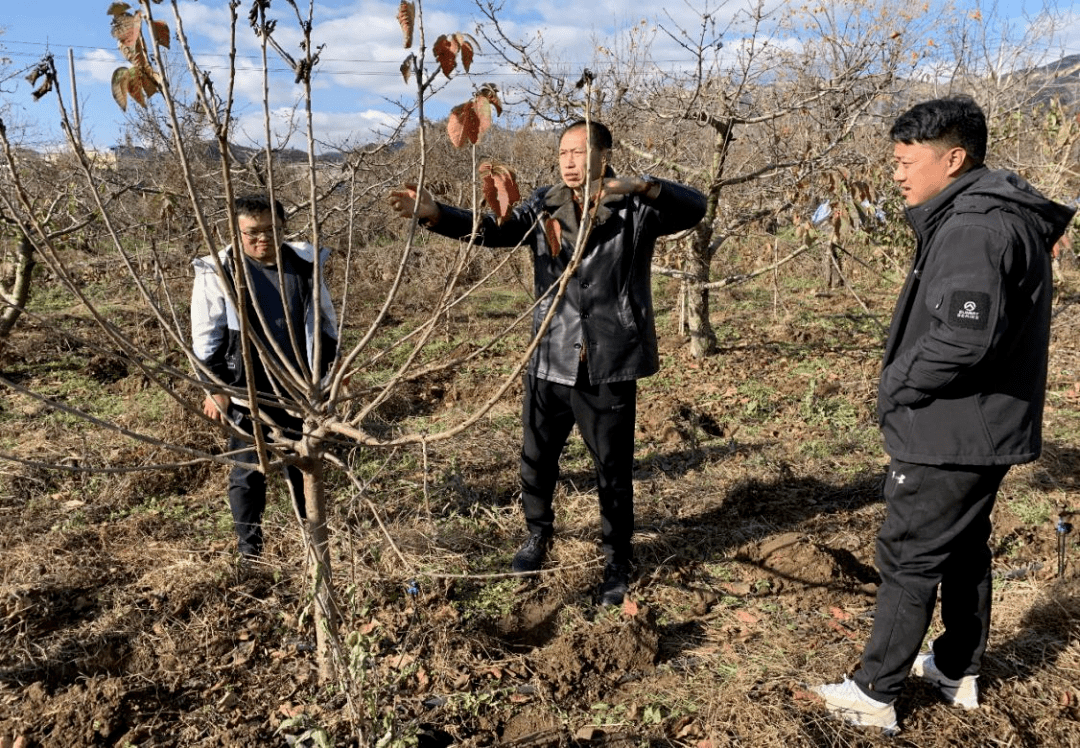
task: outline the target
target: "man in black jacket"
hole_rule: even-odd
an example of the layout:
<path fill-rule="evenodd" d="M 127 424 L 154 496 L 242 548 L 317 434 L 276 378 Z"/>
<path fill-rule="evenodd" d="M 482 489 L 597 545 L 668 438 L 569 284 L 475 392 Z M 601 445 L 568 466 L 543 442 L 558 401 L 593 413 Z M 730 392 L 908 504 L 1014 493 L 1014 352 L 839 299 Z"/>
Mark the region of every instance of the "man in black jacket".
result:
<path fill-rule="evenodd" d="M 586 192 L 592 217 L 581 261 L 527 369 L 523 410 L 524 437 L 521 458 L 522 499 L 529 537 L 514 556 L 512 567 L 515 572 L 532 572 L 541 568 L 553 531 L 552 498 L 558 475 L 558 459 L 575 422 L 593 458 L 597 474 L 605 571 L 598 595 L 602 605 L 621 604 L 629 585 L 633 557 L 631 543 L 634 524 L 632 479 L 637 379 L 654 374 L 660 368 L 651 294 L 651 264 L 656 238 L 694 227 L 705 214 L 705 196 L 690 187 L 649 177 L 616 177 L 608 166 L 613 136 L 604 124 L 579 120 L 565 128 L 559 142 L 559 166 L 563 184 L 539 188 L 501 223 L 491 213 L 481 217 L 474 241 L 488 247 L 530 246 L 533 256 L 535 294 L 544 298 L 534 313 L 534 333 L 551 307 L 554 287 L 570 262 L 582 227 Z M 390 204 L 402 217 L 416 216 L 427 229 L 466 242 L 473 236 L 473 212 L 436 203 L 428 192 L 409 186 L 391 193 Z"/>
<path fill-rule="evenodd" d="M 891 462 L 884 487 L 887 515 L 877 538 L 876 563 L 882 576 L 872 634 L 853 678 L 816 688 L 830 711 L 856 724 L 897 730 L 894 702 L 908 673 L 931 682 L 948 702 L 967 709 L 979 705 L 976 680 L 986 646 L 990 620 L 991 586 L 990 518 L 997 491 L 1011 465 L 1034 461 L 1041 451 L 1041 426 L 1047 370 L 1052 283 L 1050 250 L 1069 223 L 1075 211 L 1046 199 L 1015 174 L 983 166 L 988 131 L 982 110 L 967 97 L 923 102 L 897 118 L 891 130 L 895 160 L 894 176 L 908 205 L 907 217 L 918 239 L 913 264 L 896 306 L 886 344 L 878 398 L 878 414 Z M 940 590 L 943 631 L 929 652 L 919 653 Z"/>

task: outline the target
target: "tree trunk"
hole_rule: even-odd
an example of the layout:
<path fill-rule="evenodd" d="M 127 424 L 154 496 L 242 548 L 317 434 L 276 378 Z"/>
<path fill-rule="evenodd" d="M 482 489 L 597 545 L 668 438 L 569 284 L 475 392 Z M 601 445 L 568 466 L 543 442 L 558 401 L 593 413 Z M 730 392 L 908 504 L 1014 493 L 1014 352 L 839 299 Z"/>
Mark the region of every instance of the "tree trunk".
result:
<path fill-rule="evenodd" d="M 822 259 L 822 265 L 823 281 L 826 288 L 831 290 L 839 287 L 843 284 L 843 280 L 839 271 L 841 264 L 841 255 L 837 252 L 837 248 L 835 244 L 830 242 L 824 249 Z"/>
<path fill-rule="evenodd" d="M 319 677 L 322 684 L 331 682 L 336 679 L 335 643 L 338 632 L 339 615 L 333 583 L 327 522 L 324 465 L 319 455 L 309 455 L 303 468 L 308 548 L 308 567 L 314 594 L 314 619 L 319 667 Z"/>
<path fill-rule="evenodd" d="M 719 242 L 713 247 L 713 226 L 716 219 L 722 187 L 722 178 L 732 139 L 733 120 L 712 120 L 711 125 L 715 129 L 714 148 L 712 153 L 714 179 L 706 195 L 707 206 L 705 216 L 695 230 L 689 254 L 686 270 L 699 285 L 687 286 L 687 312 L 692 358 L 702 359 L 716 352 L 718 347 L 716 335 L 710 322 L 710 291 L 702 285 L 708 283 L 711 263 Z"/>
<path fill-rule="evenodd" d="M 702 359 L 716 352 L 717 348 L 717 339 L 710 320 L 710 290 L 699 285 L 686 286 L 688 329 L 690 337 L 691 356 L 696 359 Z M 695 241 L 692 246 L 688 260 L 686 270 L 699 284 L 708 283 L 711 260 L 707 242 L 704 247 L 699 247 L 699 242 Z"/>
<path fill-rule="evenodd" d="M 13 281 L 10 289 L 0 287 L 0 296 L 3 302 L 3 307 L 0 311 L 0 339 L 7 337 L 16 322 L 29 299 L 32 271 L 35 264 L 34 257 L 35 249 L 27 235 L 23 232 L 17 252 Z"/>

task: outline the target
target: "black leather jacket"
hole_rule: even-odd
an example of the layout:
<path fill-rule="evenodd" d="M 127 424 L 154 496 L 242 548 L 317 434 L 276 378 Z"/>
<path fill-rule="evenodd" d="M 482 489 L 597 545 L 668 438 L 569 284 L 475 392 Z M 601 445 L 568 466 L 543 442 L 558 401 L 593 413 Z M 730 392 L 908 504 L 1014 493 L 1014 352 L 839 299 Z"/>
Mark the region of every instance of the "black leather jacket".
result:
<path fill-rule="evenodd" d="M 1015 174 L 976 167 L 948 186 L 942 193 L 906 212 L 918 240 L 913 266 L 896 306 L 886 346 L 877 407 L 888 454 L 897 459 L 917 464 L 1008 465 L 1035 460 L 1041 451 L 1041 424 L 1046 383 L 1052 286 L 1049 251 L 1072 218 L 1074 210 L 1046 199 Z"/>
<path fill-rule="evenodd" d="M 616 195 L 602 199 L 580 264 L 545 335 L 528 366 L 531 376 L 573 386 L 581 360 L 586 360 L 591 384 L 632 380 L 651 375 L 660 368 L 651 292 L 651 266 L 656 238 L 694 227 L 706 213 L 705 196 L 695 189 L 669 181 L 655 180 L 661 185 L 658 197 L 649 199 L 640 194 Z M 561 185 L 537 189 L 529 198 L 518 205 L 501 225 L 490 212 L 481 217 L 475 243 L 490 247 L 530 246 L 533 255 L 535 296 L 540 297 L 559 281 L 573 254 L 578 227 L 578 211 L 568 187 Z M 473 212 L 440 204 L 440 217 L 430 230 L 466 242 L 472 233 Z M 554 291 L 535 309 L 533 331 L 538 330 L 554 298 Z"/>

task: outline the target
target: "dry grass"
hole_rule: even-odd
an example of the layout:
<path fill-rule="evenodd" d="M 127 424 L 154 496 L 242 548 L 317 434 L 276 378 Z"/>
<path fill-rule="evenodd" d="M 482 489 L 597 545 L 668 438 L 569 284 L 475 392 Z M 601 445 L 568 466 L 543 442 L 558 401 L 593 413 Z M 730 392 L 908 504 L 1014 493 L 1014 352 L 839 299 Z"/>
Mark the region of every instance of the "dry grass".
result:
<path fill-rule="evenodd" d="M 259 565 L 237 566 L 224 499 L 225 467 L 211 466 L 157 475 L 56 473 L 10 464 L 2 467 L 3 563 L 0 570 L 0 737 L 21 735 L 40 746 L 256 746 L 323 731 L 339 746 L 418 739 L 421 744 L 763 746 L 1080 746 L 1080 605 L 1074 536 L 1068 537 L 1066 574 L 1057 579 L 1057 506 L 1074 507 L 1080 440 L 1077 294 L 1067 282 L 1058 298 L 1044 460 L 1009 473 L 995 517 L 995 627 L 982 680 L 985 706 L 972 714 L 949 709 L 921 684 L 910 684 L 898 704 L 903 733 L 891 740 L 830 721 L 806 688 L 854 668 L 870 629 L 873 606 L 873 539 L 883 512 L 876 489 L 885 462 L 871 418 L 880 333 L 841 290 L 828 297 L 797 290 L 739 288 L 716 299 L 724 351 L 706 362 L 688 361 L 664 314 L 663 373 L 641 384 L 638 439 L 635 613 L 597 610 L 591 598 L 600 573 L 597 506 L 590 462 L 576 435 L 567 449 L 556 503 L 558 536 L 545 572 L 525 582 L 504 575 L 524 531 L 517 502 L 518 392 L 462 438 L 429 448 L 426 472 L 420 452 L 352 452 L 354 469 L 370 477 L 368 495 L 358 498 L 340 475 L 332 474 L 335 579 L 345 605 L 341 655 L 348 676 L 335 688 L 319 687 L 313 668 L 310 598 L 298 532 L 280 485 L 266 519 L 267 550 Z M 113 436 L 76 428 L 5 394 L 2 414 L 9 444 L 27 456 L 76 457 L 86 464 L 149 464 L 160 456 Z M 434 404 L 402 417 L 452 423 L 489 393 L 493 377 L 464 371 Z M 38 384 L 65 376 L 29 325 L 6 348 L 2 367 Z M 202 445 L 218 438 L 177 408 L 150 422 L 128 413 L 132 423 L 171 439 Z M 887 318 L 895 290 L 866 280 L 859 294 Z M 134 392 L 122 378 L 105 389 L 122 398 Z M 673 302 L 661 287 L 660 309 Z M 378 529 L 372 505 L 390 532 Z"/>

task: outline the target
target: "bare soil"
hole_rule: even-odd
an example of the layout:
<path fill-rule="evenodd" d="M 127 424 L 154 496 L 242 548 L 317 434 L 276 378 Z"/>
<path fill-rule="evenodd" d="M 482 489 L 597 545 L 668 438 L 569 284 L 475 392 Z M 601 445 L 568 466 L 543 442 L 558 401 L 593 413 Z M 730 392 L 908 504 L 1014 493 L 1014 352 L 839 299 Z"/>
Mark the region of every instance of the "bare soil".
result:
<path fill-rule="evenodd" d="M 350 452 L 349 458 L 367 471 L 368 494 L 358 499 L 342 479 L 334 489 L 335 574 L 344 609 L 340 684 L 317 682 L 309 597 L 298 535 L 280 487 L 266 519 L 268 550 L 260 563 L 241 565 L 234 555 L 221 466 L 98 475 L 42 469 L 35 462 L 147 465 L 168 460 L 163 450 L 76 426 L 40 402 L 5 388 L 0 404 L 6 447 L 29 462 L 0 465 L 0 569 L 0 746 L 45 746 L 489 745 L 856 746 L 1080 746 L 1080 580 L 1076 536 L 1055 531 L 1077 504 L 1080 371 L 1075 344 L 1080 328 L 1078 295 L 1064 282 L 1057 298 L 1044 459 L 1009 473 L 995 513 L 995 620 L 981 685 L 984 706 L 972 713 L 949 708 L 925 685 L 911 681 L 897 704 L 902 733 L 891 739 L 830 720 L 808 688 L 852 671 L 871 628 L 875 592 L 874 535 L 884 515 L 878 488 L 886 462 L 871 418 L 882 332 L 849 292 L 737 288 L 714 298 L 722 352 L 704 361 L 692 361 L 667 312 L 662 316 L 664 372 L 641 383 L 637 456 L 637 569 L 630 597 L 623 609 L 597 610 L 592 596 L 599 579 L 596 502 L 589 459 L 576 435 L 567 449 L 557 501 L 558 532 L 549 563 L 535 580 L 504 576 L 523 530 L 515 495 L 519 392 L 512 392 L 474 431 L 421 453 Z M 90 356 L 54 331 L 61 319 L 24 320 L 0 353 L 0 374 L 24 387 L 44 389 L 77 370 L 119 403 L 128 427 L 192 445 L 221 438 L 173 403 L 150 421 L 140 373 Z M 450 381 L 426 382 L 401 403 L 398 423 L 452 423 L 489 396 L 506 361 L 494 356 Z M 859 289 L 859 298 L 881 322 L 887 322 L 896 288 L 880 282 Z M 61 395 L 74 404 L 86 392 Z"/>

